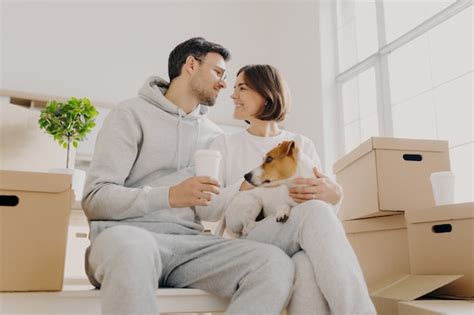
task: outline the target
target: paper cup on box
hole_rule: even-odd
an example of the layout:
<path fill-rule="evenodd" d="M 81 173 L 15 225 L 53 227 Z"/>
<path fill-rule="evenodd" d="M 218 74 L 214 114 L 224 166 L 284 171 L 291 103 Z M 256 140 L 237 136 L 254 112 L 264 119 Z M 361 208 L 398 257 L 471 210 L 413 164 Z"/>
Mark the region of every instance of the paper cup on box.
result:
<path fill-rule="evenodd" d="M 454 174 L 449 171 L 444 171 L 442 172 L 435 172 L 431 174 L 430 179 L 432 186 L 433 193 L 435 200 L 435 204 L 438 206 L 449 204 L 454 204 L 455 179 Z"/>
<path fill-rule="evenodd" d="M 208 176 L 218 180 L 219 174 L 220 163 L 222 158 L 220 152 L 215 150 L 197 150 L 194 157 L 195 158 L 195 162 L 196 176 Z"/>

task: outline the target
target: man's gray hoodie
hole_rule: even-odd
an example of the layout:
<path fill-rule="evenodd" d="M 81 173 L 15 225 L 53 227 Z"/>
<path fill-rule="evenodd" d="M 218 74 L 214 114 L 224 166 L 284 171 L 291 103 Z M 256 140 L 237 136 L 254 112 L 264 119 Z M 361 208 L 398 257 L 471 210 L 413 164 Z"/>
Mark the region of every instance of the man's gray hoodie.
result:
<path fill-rule="evenodd" d="M 192 208 L 170 208 L 168 197 L 170 187 L 195 174 L 193 157 L 196 150 L 208 147 L 212 139 L 223 131 L 206 117 L 208 107 L 199 105 L 188 115 L 164 97 L 167 82 L 158 77 L 150 77 L 139 92 L 138 97 L 124 101 L 113 108 L 106 118 L 97 138 L 93 159 L 87 177 L 82 204 L 91 226 L 91 241 L 102 229 L 119 224 L 125 224 L 139 226 L 154 232 L 188 234 L 198 233 L 203 229 L 200 220 L 209 220 L 204 212 L 200 212 L 201 217 L 197 216 Z"/>

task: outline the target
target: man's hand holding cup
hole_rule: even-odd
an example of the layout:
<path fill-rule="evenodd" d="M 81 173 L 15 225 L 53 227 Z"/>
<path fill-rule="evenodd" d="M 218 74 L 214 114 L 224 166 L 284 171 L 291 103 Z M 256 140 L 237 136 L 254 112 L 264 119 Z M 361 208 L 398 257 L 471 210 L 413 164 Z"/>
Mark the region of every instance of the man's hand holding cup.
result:
<path fill-rule="evenodd" d="M 175 208 L 197 206 L 208 206 L 212 199 L 212 194 L 219 194 L 219 189 L 220 185 L 217 179 L 219 175 L 219 170 L 221 158 L 220 152 L 213 150 L 198 150 L 195 154 L 195 162 L 196 176 L 188 179 L 175 186 L 171 186 L 169 194 L 169 202 L 171 207 Z"/>

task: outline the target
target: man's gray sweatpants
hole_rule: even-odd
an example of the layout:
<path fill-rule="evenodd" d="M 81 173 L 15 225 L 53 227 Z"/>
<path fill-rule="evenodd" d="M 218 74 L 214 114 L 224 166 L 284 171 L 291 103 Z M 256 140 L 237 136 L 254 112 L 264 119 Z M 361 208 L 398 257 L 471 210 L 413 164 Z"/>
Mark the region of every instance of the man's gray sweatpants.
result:
<path fill-rule="evenodd" d="M 346 237 L 342 224 L 335 214 L 333 207 L 322 201 L 315 200 L 302 203 L 292 208 L 288 220 L 284 223 L 276 222 L 275 216 L 270 216 L 261 221 L 257 222 L 257 225 L 244 239 L 273 244 L 281 248 L 292 258 L 296 266 L 295 290 L 288 309 L 289 315 L 314 314 L 359 315 L 376 314 L 375 309 L 369 296 L 366 284 L 356 256 Z"/>
<path fill-rule="evenodd" d="M 159 314 L 159 308 L 156 301 L 156 287 L 196 288 L 206 290 L 219 296 L 232 298 L 227 310 L 227 314 L 279 314 L 287 304 L 294 278 L 294 262 L 280 249 L 271 245 L 242 240 L 230 240 L 215 236 L 197 235 L 178 235 L 154 233 L 138 227 L 123 225 L 106 229 L 93 240 L 88 259 L 87 273 L 93 283 L 100 284 L 102 309 L 103 314 Z"/>

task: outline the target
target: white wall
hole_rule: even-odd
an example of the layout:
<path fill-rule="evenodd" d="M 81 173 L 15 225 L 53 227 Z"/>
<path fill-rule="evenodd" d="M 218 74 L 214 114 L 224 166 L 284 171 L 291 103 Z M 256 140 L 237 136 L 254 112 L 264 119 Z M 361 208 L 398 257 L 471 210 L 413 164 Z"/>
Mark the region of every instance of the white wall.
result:
<path fill-rule="evenodd" d="M 115 102 L 135 95 L 145 78 L 153 73 L 167 78 L 167 60 L 170 50 L 179 43 L 192 36 L 202 36 L 209 40 L 223 44 L 231 50 L 233 57 L 228 66 L 230 76 L 229 87 L 220 95 L 217 105 L 211 112 L 211 118 L 220 123 L 237 123 L 231 119 L 232 103 L 229 97 L 232 91 L 233 79 L 240 66 L 251 63 L 269 63 L 279 68 L 288 81 L 292 93 L 293 107 L 286 123 L 287 129 L 305 134 L 314 141 L 324 161 L 323 144 L 318 21 L 318 1 L 113 1 L 3 0 L 2 20 L 1 87 L 55 95 L 86 97 L 99 101 Z"/>

